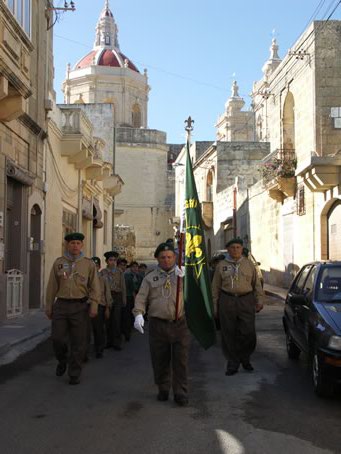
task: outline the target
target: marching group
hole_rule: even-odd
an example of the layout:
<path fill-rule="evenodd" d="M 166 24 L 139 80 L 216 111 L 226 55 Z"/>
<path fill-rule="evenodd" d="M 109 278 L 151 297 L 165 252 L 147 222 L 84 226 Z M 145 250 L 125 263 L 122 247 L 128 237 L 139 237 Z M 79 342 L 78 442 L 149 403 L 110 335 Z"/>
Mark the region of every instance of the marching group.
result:
<path fill-rule="evenodd" d="M 101 269 L 100 257 L 86 258 L 82 252 L 84 235 L 80 233 L 72 233 L 65 236 L 65 254 L 55 260 L 51 271 L 46 294 L 46 315 L 52 322 L 52 338 L 55 355 L 57 360 L 56 375 L 63 376 L 68 369 L 69 383 L 73 385 L 79 384 L 83 361 L 86 361 L 92 328 L 96 358 L 101 358 L 106 347 L 121 351 L 123 338 L 129 342 L 132 326 L 143 335 L 145 322 L 148 315 L 149 333 L 149 344 L 155 383 L 158 388 L 157 400 L 167 401 L 172 388 L 175 403 L 181 406 L 188 405 L 188 352 L 191 338 L 187 325 L 183 297 L 183 270 L 176 265 L 176 251 L 171 240 L 160 244 L 155 251 L 156 267 L 148 273 L 146 265 L 133 262 L 129 264 L 114 251 L 109 251 L 104 254 L 106 266 Z M 227 361 L 226 376 L 237 374 L 240 364 L 248 373 L 254 370 L 249 358 L 256 347 L 255 313 L 261 311 L 263 291 L 255 268 L 251 261 L 243 255 L 243 241 L 237 237 L 227 243 L 227 256 L 217 264 L 212 281 L 213 313 L 220 326 L 222 350 Z M 176 303 L 178 285 L 180 289 L 177 312 Z"/>

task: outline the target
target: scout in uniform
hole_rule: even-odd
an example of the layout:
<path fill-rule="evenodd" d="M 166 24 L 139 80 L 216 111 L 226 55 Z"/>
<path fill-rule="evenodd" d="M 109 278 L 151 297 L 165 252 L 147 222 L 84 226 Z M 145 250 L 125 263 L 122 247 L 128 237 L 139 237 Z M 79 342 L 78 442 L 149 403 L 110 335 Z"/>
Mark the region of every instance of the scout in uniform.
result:
<path fill-rule="evenodd" d="M 156 399 L 167 402 L 169 396 L 169 392 L 172 385 L 174 396 L 174 401 L 181 406 L 188 405 L 188 354 L 190 337 L 185 318 L 182 293 L 182 279 L 180 279 L 181 286 L 178 318 L 176 321 L 176 304 L 177 278 L 181 270 L 175 265 L 176 257 L 173 246 L 162 242 L 157 248 L 154 255 L 158 262 L 158 267 L 146 276 L 136 297 L 133 312 L 135 318 L 134 327 L 143 335 L 144 316 L 148 308 L 149 326 L 149 342 L 155 382 L 159 391 Z"/>
<path fill-rule="evenodd" d="M 59 362 L 56 369 L 56 376 L 63 376 L 68 365 L 69 383 L 73 385 L 80 383 L 80 377 L 84 355 L 85 336 L 88 313 L 91 318 L 96 317 L 100 298 L 100 287 L 95 265 L 89 258 L 84 257 L 82 250 L 84 237 L 83 233 L 72 233 L 65 236 L 66 248 L 65 254 L 61 257 L 57 258 L 52 267 L 46 291 L 46 316 L 52 320 L 52 339 L 56 357 Z M 68 358 L 67 336 L 70 341 L 70 353 Z"/>
<path fill-rule="evenodd" d="M 98 359 L 103 357 L 103 353 L 105 346 L 105 320 L 108 320 L 110 316 L 110 311 L 112 304 L 112 299 L 109 282 L 100 273 L 101 261 L 99 257 L 92 257 L 93 262 L 95 263 L 100 283 L 101 295 L 99 304 L 98 309 L 98 316 L 92 319 L 92 325 L 94 341 L 96 356 Z"/>
<path fill-rule="evenodd" d="M 112 347 L 118 351 L 122 350 L 121 320 L 122 316 L 122 308 L 126 306 L 126 288 L 124 274 L 117 266 L 117 258 L 118 254 L 114 251 L 109 251 L 104 254 L 106 259 L 107 267 L 101 271 L 101 274 L 109 283 L 112 299 L 112 304 L 110 312 L 110 316 L 107 325 L 107 347 Z"/>
<path fill-rule="evenodd" d="M 134 305 L 135 298 L 137 294 L 142 283 L 143 278 L 139 272 L 139 266 L 137 262 L 131 262 L 128 270 L 124 273 L 126 286 L 127 300 L 127 304 L 123 311 L 122 324 L 122 331 L 126 340 L 129 341 L 131 336 L 131 329 L 134 323 L 134 318 L 132 312 Z"/>
<path fill-rule="evenodd" d="M 222 344 L 222 349 L 227 362 L 226 375 L 233 375 L 238 372 L 240 362 L 246 371 L 253 372 L 253 367 L 250 362 L 250 357 L 256 346 L 255 313 L 260 311 L 264 307 L 260 300 L 263 295 L 262 287 L 256 270 L 251 261 L 242 255 L 243 249 L 243 242 L 240 238 L 236 238 L 229 241 L 226 246 L 228 251 L 227 257 L 218 263 L 213 277 L 212 288 L 213 299 L 215 315 L 218 316 L 221 328 Z"/>

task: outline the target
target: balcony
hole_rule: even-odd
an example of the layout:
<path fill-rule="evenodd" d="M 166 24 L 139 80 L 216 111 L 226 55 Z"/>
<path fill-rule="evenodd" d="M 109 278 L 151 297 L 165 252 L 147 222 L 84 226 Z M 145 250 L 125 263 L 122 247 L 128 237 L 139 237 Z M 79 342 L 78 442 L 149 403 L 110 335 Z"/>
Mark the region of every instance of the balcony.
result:
<path fill-rule="evenodd" d="M 117 195 L 122 191 L 122 187 L 124 184 L 123 180 L 121 179 L 119 175 L 111 175 L 103 180 L 103 189 L 107 191 L 107 192 L 111 197 L 115 197 Z"/>
<path fill-rule="evenodd" d="M 307 161 L 303 162 L 297 170 L 297 174 L 301 176 L 310 190 L 314 192 L 324 192 L 340 184 L 341 180 L 341 157 L 339 154 L 334 156 L 311 156 Z"/>
<path fill-rule="evenodd" d="M 213 202 L 209 201 L 205 201 L 207 202 L 201 202 L 201 206 L 202 218 L 204 225 L 207 229 L 209 229 L 213 227 Z"/>
<path fill-rule="evenodd" d="M 264 186 L 267 188 L 269 197 L 279 202 L 283 202 L 285 198 L 294 196 L 296 191 L 296 179 L 295 175 L 297 163 L 296 155 L 294 149 L 278 149 L 267 156 L 263 161 L 261 168 Z"/>
<path fill-rule="evenodd" d="M 26 108 L 26 104 L 25 100 L 32 94 L 30 75 L 30 55 L 33 50 L 33 45 L 27 36 L 18 24 L 2 0 L 0 0 L 0 121 L 8 122 L 13 120 L 25 113 Z"/>

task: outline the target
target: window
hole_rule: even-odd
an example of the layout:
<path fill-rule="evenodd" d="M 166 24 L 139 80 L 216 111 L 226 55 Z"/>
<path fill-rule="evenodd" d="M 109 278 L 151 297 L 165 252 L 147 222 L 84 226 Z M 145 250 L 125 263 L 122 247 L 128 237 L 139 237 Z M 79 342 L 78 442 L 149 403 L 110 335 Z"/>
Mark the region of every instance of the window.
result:
<path fill-rule="evenodd" d="M 305 283 L 303 290 L 304 295 L 306 296 L 308 301 L 311 301 L 312 297 L 314 284 L 317 268 L 318 267 L 314 266 L 313 267 Z"/>
<path fill-rule="evenodd" d="M 29 37 L 31 34 L 31 0 L 5 0 L 5 2 L 10 11 L 13 13 L 16 19 Z"/>
<path fill-rule="evenodd" d="M 303 268 L 303 269 L 299 274 L 293 285 L 291 289 L 292 292 L 298 294 L 302 292 L 304 284 L 308 274 L 311 269 L 312 265 L 307 265 L 307 266 Z"/>
<path fill-rule="evenodd" d="M 296 203 L 297 215 L 301 216 L 306 214 L 305 199 L 305 187 L 306 186 L 302 185 L 298 187 L 297 194 Z"/>
<path fill-rule="evenodd" d="M 110 45 L 111 44 L 110 40 L 110 36 L 106 35 L 108 36 L 105 36 L 105 45 Z"/>
<path fill-rule="evenodd" d="M 140 108 L 138 104 L 136 104 L 133 106 L 132 113 L 132 127 L 135 128 L 140 128 L 142 125 L 142 117 Z"/>
<path fill-rule="evenodd" d="M 341 302 L 341 267 L 337 265 L 338 266 L 329 266 L 323 269 L 322 273 L 320 275 L 318 280 L 317 297 L 317 301 L 327 302 L 336 301 Z"/>
<path fill-rule="evenodd" d="M 66 210 L 63 210 L 63 231 L 64 235 L 65 235 L 69 233 L 75 232 L 77 228 L 77 216 L 76 214 Z"/>
<path fill-rule="evenodd" d="M 331 110 L 331 117 L 333 120 L 333 124 L 335 129 L 341 129 L 341 107 L 332 107 Z"/>

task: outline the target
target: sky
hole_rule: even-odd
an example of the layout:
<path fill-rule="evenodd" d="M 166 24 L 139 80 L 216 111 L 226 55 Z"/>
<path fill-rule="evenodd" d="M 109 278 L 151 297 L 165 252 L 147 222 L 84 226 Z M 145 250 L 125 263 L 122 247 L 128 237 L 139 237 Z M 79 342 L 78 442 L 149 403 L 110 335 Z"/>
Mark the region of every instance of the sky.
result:
<path fill-rule="evenodd" d="M 131 59 L 142 73 L 146 67 L 151 88 L 148 107 L 148 127 L 167 132 L 167 143 L 181 143 L 185 141 L 184 121 L 189 115 L 195 120 L 192 140 L 215 140 L 215 122 L 224 111 L 226 102 L 231 94 L 232 80 L 237 80 L 240 95 L 245 99 L 245 110 L 249 107 L 253 82 L 262 78 L 262 66 L 268 58 L 272 37 L 276 37 L 279 47 L 279 54 L 282 59 L 312 20 L 326 19 L 341 0 L 336 0 L 165 0 L 110 0 L 110 4 L 119 32 L 118 37 L 121 51 Z M 76 11 L 63 13 L 54 26 L 54 45 L 55 87 L 58 103 L 64 102 L 61 87 L 64 80 L 67 62 L 73 65 L 92 49 L 95 35 L 95 27 L 105 0 L 75 0 Z M 330 19 L 341 19 L 341 4 Z M 64 0 L 54 0 L 54 6 L 64 5 Z"/>

